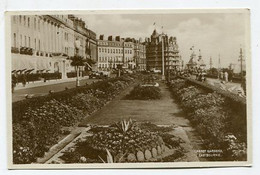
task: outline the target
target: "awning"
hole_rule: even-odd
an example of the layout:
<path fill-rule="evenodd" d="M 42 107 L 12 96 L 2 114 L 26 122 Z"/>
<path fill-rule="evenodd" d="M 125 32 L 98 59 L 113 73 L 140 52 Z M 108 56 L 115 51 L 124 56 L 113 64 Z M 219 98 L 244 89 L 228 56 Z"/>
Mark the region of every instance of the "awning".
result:
<path fill-rule="evenodd" d="M 40 57 L 32 56 L 28 55 L 12 54 L 12 71 L 15 70 L 33 70 L 31 69 L 38 70 L 46 70 L 50 69 L 50 67 L 49 62 L 50 58 Z"/>

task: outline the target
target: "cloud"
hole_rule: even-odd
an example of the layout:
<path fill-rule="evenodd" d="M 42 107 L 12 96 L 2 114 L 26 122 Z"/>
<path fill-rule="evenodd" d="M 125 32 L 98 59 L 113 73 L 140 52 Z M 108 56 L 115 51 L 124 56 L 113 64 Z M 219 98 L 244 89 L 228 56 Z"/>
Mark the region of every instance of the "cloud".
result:
<path fill-rule="evenodd" d="M 209 64 L 210 55 L 213 59 L 213 63 L 217 67 L 218 57 L 220 53 L 222 65 L 226 67 L 232 62 L 235 63 L 238 59 L 240 45 L 245 46 L 245 14 L 223 13 L 204 13 L 198 14 L 194 14 L 147 14 L 143 15 L 131 14 L 102 14 L 81 16 L 86 22 L 89 28 L 97 33 L 97 35 L 104 34 L 106 37 L 110 35 L 116 36 L 140 38 L 150 37 L 154 28 L 153 23 L 156 22 L 157 31 L 161 33 L 161 26 L 164 26 L 164 32 L 171 36 L 176 36 L 182 57 L 186 63 L 189 60 L 190 52 L 190 47 L 194 45 L 197 50 L 201 49 L 204 60 L 206 64 Z"/>
<path fill-rule="evenodd" d="M 236 15 L 228 15 L 221 18 L 211 18 L 210 23 L 204 22 L 199 18 L 191 18 L 188 20 L 182 22 L 174 28 L 168 31 L 169 34 L 177 37 L 180 49 L 181 50 L 183 59 L 187 62 L 189 60 L 190 52 L 189 48 L 194 44 L 197 49 L 201 49 L 202 53 L 206 64 L 209 64 L 209 58 L 212 57 L 213 59 L 213 64 L 217 67 L 218 59 L 218 55 L 220 54 L 222 65 L 226 67 L 232 62 L 237 62 L 239 51 L 240 44 L 244 44 L 245 31 L 245 27 L 243 23 L 239 22 L 240 18 Z"/>
<path fill-rule="evenodd" d="M 134 30 L 138 27 L 143 25 L 141 23 L 140 21 L 126 18 L 121 15 L 88 15 L 90 16 L 82 17 L 87 23 L 88 27 L 91 29 L 93 28 L 98 35 L 102 34 L 111 35 L 119 35 L 127 31 L 128 32 L 132 31 L 133 33 L 138 31 Z"/>

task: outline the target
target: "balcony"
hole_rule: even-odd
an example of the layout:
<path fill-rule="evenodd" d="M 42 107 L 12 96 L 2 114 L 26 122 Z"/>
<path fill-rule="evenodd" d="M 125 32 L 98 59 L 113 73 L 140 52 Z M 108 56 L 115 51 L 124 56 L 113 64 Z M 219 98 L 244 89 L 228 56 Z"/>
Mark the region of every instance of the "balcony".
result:
<path fill-rule="evenodd" d="M 28 47 L 21 47 L 20 50 L 20 54 L 29 55 L 33 55 L 33 49 Z"/>
<path fill-rule="evenodd" d="M 17 53 L 15 54 L 20 53 L 19 48 L 13 47 L 11 47 L 11 53 Z"/>

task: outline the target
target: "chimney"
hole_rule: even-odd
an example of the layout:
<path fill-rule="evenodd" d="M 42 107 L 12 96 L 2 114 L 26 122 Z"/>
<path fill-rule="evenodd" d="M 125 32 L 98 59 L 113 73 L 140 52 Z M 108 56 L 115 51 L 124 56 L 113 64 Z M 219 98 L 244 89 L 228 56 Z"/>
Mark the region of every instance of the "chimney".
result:
<path fill-rule="evenodd" d="M 109 36 L 108 39 L 109 41 L 113 41 L 113 36 Z"/>
<path fill-rule="evenodd" d="M 120 41 L 120 36 L 116 36 L 115 40 L 118 41 Z"/>
<path fill-rule="evenodd" d="M 102 40 L 104 40 L 104 35 L 100 35 L 99 39 Z"/>

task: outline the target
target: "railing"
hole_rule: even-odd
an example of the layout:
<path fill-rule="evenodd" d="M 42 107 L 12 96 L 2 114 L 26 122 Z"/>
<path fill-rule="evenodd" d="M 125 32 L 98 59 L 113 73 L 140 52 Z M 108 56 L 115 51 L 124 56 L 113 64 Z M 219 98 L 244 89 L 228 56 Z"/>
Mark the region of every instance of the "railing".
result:
<path fill-rule="evenodd" d="M 20 54 L 29 55 L 33 55 L 33 49 L 28 47 L 21 47 L 20 50 Z"/>
<path fill-rule="evenodd" d="M 11 53 L 20 53 L 19 48 L 13 47 L 11 47 Z"/>
<path fill-rule="evenodd" d="M 220 94 L 223 95 L 223 96 L 233 100 L 234 101 L 240 103 L 244 105 L 246 105 L 246 98 L 241 97 L 235 94 L 231 93 L 228 91 L 226 91 L 214 86 L 206 83 L 200 82 L 196 80 L 189 78 L 180 76 L 178 77 L 186 80 L 191 84 L 199 86 L 202 88 L 212 92 L 215 91 Z"/>

